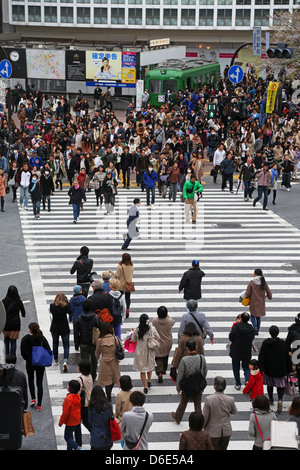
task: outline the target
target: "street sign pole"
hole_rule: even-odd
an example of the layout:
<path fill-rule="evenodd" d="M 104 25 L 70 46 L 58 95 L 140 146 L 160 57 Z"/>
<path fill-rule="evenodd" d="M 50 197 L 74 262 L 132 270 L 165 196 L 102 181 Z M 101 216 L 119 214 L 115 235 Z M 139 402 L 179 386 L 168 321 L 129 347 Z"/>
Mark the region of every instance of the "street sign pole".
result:
<path fill-rule="evenodd" d="M 12 73 L 12 66 L 9 60 L 8 60 L 6 51 L 4 50 L 2 46 L 0 46 L 0 48 L 6 58 L 0 62 L 0 77 L 8 81 L 7 94 L 7 115 L 8 119 L 9 135 L 9 143 L 13 142 L 12 141 L 12 115 L 11 94 L 11 86 L 9 78 L 11 77 Z"/>

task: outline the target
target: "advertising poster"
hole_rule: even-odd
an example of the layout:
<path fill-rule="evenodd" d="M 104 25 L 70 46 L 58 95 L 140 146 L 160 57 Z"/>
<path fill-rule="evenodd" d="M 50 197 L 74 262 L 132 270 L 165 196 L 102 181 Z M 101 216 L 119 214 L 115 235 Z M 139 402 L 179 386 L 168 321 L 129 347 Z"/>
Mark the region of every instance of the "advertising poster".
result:
<path fill-rule="evenodd" d="M 117 51 L 105 51 L 101 52 L 97 51 L 86 51 L 86 80 L 99 81 L 122 81 L 122 53 Z"/>
<path fill-rule="evenodd" d="M 66 53 L 66 70 L 67 80 L 74 81 L 85 81 L 86 77 L 85 72 L 85 51 L 69 50 Z"/>
<path fill-rule="evenodd" d="M 267 96 L 266 111 L 267 114 L 271 114 L 273 111 L 275 107 L 276 99 L 277 92 L 279 84 L 278 82 L 270 82 L 268 88 Z"/>
<path fill-rule="evenodd" d="M 136 83 L 136 53 L 130 52 L 123 52 L 122 55 L 122 83 Z"/>

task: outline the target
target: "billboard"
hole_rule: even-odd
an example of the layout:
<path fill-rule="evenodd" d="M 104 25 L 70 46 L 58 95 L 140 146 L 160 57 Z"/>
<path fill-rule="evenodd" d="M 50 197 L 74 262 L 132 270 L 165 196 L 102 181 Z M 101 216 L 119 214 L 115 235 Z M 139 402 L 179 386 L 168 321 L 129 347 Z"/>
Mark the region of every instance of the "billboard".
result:
<path fill-rule="evenodd" d="M 85 81 L 86 77 L 85 66 L 85 51 L 73 50 L 66 50 L 66 79 L 72 81 Z"/>
<path fill-rule="evenodd" d="M 6 56 L 3 55 L 3 51 L 2 50 L 0 54 L 1 60 L 7 57 L 10 62 L 11 62 L 12 68 L 12 73 L 11 78 L 26 78 L 27 76 L 26 63 L 26 52 L 25 48 L 4 48 L 5 53 L 6 51 Z"/>
<path fill-rule="evenodd" d="M 65 80 L 65 51 L 61 50 L 53 50 L 31 49 L 26 49 L 27 73 L 27 78 L 44 79 Z"/>
<path fill-rule="evenodd" d="M 136 79 L 136 52 L 107 51 L 86 51 L 86 86 L 96 86 L 96 84 L 100 84 L 100 86 L 123 87 L 135 87 Z"/>

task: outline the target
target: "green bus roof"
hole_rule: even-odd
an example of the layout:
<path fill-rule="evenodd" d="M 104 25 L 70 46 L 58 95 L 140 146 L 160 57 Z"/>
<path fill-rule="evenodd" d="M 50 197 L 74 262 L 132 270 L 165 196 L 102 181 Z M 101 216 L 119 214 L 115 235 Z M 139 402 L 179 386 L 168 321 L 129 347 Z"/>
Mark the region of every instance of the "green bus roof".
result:
<path fill-rule="evenodd" d="M 161 71 L 165 71 L 166 75 L 169 72 L 187 72 L 189 73 L 198 69 L 213 69 L 215 70 L 220 68 L 220 64 L 217 62 L 213 62 L 202 60 L 186 60 L 174 59 L 170 59 L 165 61 L 160 64 L 154 69 L 148 71 L 147 76 L 156 76 L 157 74 L 162 75 Z"/>

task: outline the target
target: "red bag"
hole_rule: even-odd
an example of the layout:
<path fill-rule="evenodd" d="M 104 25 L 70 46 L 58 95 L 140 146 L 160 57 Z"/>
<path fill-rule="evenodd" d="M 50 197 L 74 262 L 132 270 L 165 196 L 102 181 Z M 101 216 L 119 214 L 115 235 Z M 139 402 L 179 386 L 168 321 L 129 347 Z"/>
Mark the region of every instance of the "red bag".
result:
<path fill-rule="evenodd" d="M 110 429 L 112 440 L 115 442 L 120 440 L 121 438 L 121 431 L 119 425 L 114 418 L 111 418 L 110 421 Z"/>
<path fill-rule="evenodd" d="M 107 308 L 101 309 L 103 310 L 97 309 L 95 310 L 95 314 L 99 316 L 104 324 L 105 321 L 106 322 L 112 323 L 113 319 L 113 318 L 108 309 Z"/>
<path fill-rule="evenodd" d="M 133 343 L 132 340 L 132 334 L 130 337 L 125 340 L 124 345 L 125 350 L 129 352 L 130 353 L 134 353 L 137 345 L 137 343 Z"/>

